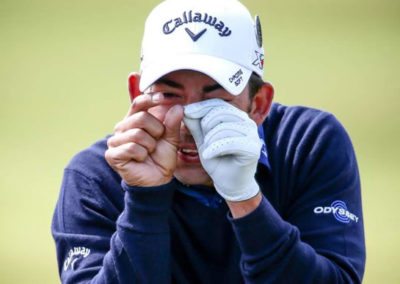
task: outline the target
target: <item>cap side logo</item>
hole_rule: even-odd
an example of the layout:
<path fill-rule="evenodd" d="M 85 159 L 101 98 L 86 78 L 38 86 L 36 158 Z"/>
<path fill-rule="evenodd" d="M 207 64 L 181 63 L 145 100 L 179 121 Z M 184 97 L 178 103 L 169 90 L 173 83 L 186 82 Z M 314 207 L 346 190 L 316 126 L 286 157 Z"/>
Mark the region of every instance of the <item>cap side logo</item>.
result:
<path fill-rule="evenodd" d="M 264 54 L 261 53 L 257 51 L 255 51 L 256 59 L 254 60 L 252 64 L 257 67 L 261 70 L 263 69 L 264 63 Z"/>
<path fill-rule="evenodd" d="M 240 85 L 243 81 L 242 74 L 243 76 L 243 72 L 242 69 L 239 69 L 238 71 L 229 78 L 229 82 L 234 84 L 236 86 Z"/>
<path fill-rule="evenodd" d="M 164 23 L 162 30 L 163 30 L 163 33 L 167 35 L 173 33 L 178 27 L 186 25 L 190 23 L 204 23 L 214 28 L 218 33 L 219 37 L 225 37 L 230 36 L 232 32 L 230 28 L 226 26 L 224 22 L 213 16 L 206 13 L 196 12 L 190 11 L 184 11 L 181 17 L 173 18 Z M 196 35 L 191 31 L 186 28 L 186 31 L 193 41 L 197 41 L 205 32 L 207 30 L 203 30 Z"/>
<path fill-rule="evenodd" d="M 255 32 L 257 44 L 259 48 L 261 48 L 263 43 L 262 31 L 260 19 L 258 15 L 256 15 L 255 18 Z"/>

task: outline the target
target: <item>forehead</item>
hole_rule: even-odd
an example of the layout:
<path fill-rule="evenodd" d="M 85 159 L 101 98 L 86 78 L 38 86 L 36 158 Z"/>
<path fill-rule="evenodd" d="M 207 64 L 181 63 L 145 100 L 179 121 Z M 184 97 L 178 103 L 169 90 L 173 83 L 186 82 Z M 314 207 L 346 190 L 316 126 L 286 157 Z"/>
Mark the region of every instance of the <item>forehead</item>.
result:
<path fill-rule="evenodd" d="M 154 83 L 151 87 L 157 89 L 155 90 L 165 89 L 165 91 L 181 91 L 191 93 L 200 93 L 205 95 L 209 94 L 213 96 L 226 97 L 240 97 L 248 92 L 248 84 L 245 88 L 239 95 L 234 95 L 225 89 L 215 80 L 209 76 L 201 72 L 196 71 L 192 70 L 177 70 L 169 73 L 163 76 Z"/>
<path fill-rule="evenodd" d="M 174 71 L 167 74 L 163 76 L 155 82 L 155 84 L 160 83 L 164 82 L 162 81 L 167 81 L 176 83 L 184 87 L 187 86 L 203 86 L 214 85 L 218 84 L 216 81 L 209 76 L 203 73 L 197 71 L 189 70 L 177 70 L 179 71 Z"/>

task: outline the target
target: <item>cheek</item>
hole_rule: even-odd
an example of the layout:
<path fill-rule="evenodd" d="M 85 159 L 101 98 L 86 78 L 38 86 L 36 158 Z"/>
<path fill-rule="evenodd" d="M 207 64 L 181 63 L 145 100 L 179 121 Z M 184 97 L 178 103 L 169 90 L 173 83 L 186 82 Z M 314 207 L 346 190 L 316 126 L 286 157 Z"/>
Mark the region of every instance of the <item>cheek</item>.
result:
<path fill-rule="evenodd" d="M 251 109 L 251 103 L 249 99 L 245 97 L 240 96 L 240 97 L 235 98 L 231 103 L 236 107 L 244 111 L 249 113 Z"/>
<path fill-rule="evenodd" d="M 181 182 L 185 184 L 192 185 L 205 185 L 209 186 L 213 184 L 211 179 L 205 170 L 199 165 L 196 166 L 192 165 L 188 166 L 187 164 L 181 163 L 178 159 L 178 164 L 176 169 L 174 173 L 174 176 Z"/>

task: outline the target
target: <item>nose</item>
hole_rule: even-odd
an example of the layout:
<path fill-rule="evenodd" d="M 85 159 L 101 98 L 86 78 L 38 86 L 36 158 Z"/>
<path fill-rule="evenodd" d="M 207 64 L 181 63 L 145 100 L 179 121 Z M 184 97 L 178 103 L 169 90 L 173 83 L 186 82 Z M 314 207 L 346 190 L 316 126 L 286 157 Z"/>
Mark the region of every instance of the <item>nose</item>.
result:
<path fill-rule="evenodd" d="M 180 136 L 180 142 L 183 144 L 187 144 L 185 145 L 195 144 L 194 138 L 193 137 L 189 130 L 183 122 L 181 123 Z"/>
<path fill-rule="evenodd" d="M 182 120 L 180 128 L 180 132 L 184 135 L 191 135 L 189 130 L 186 126 Z"/>
<path fill-rule="evenodd" d="M 201 92 L 194 90 L 190 90 L 192 91 L 187 91 L 185 97 L 185 105 L 186 105 L 198 102 L 204 100 L 204 94 Z"/>

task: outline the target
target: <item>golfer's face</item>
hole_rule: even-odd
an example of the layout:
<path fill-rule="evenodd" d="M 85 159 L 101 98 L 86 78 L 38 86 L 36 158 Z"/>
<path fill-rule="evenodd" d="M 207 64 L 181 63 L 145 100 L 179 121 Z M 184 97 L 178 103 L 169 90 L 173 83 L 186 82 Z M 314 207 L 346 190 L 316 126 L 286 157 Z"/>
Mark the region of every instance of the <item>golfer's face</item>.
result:
<path fill-rule="evenodd" d="M 236 96 L 230 94 L 211 78 L 201 73 L 187 70 L 172 72 L 158 80 L 154 85 L 149 88 L 148 92 L 153 93 L 162 93 L 166 100 L 161 105 L 154 107 L 149 110 L 152 114 L 162 120 L 165 114 L 171 106 L 176 104 L 185 105 L 196 102 L 213 98 L 219 98 L 224 100 L 242 110 L 247 111 L 250 105 L 248 90 L 247 86 L 242 93 Z M 177 179 L 186 184 L 196 184 L 211 185 L 212 181 L 201 165 L 199 157 L 195 143 L 189 131 L 182 122 L 181 131 L 181 136 L 177 158 L 177 167 L 174 174 Z"/>

